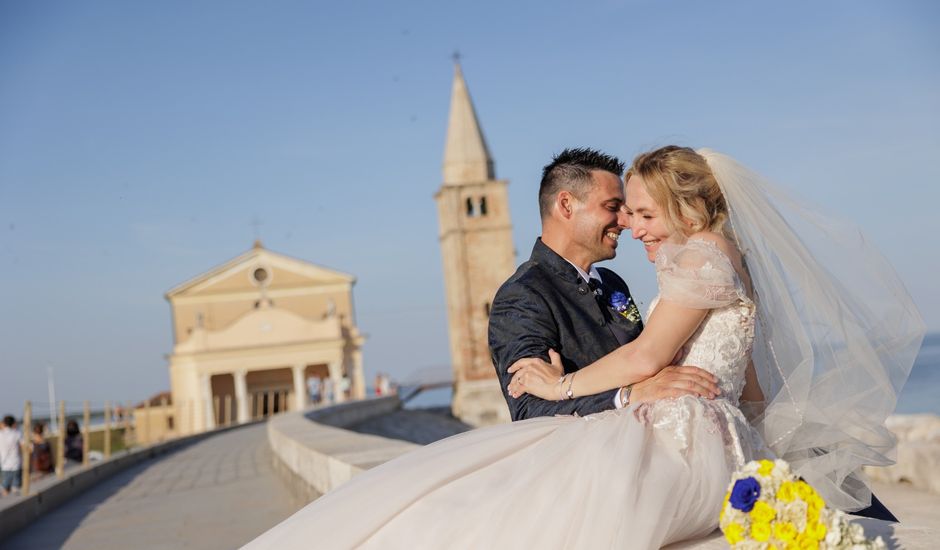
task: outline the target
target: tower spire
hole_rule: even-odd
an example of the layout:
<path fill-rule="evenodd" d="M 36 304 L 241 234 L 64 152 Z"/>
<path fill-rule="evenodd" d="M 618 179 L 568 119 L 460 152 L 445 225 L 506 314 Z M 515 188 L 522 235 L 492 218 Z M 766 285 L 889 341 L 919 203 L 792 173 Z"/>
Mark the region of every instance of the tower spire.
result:
<path fill-rule="evenodd" d="M 443 166 L 443 185 L 458 185 L 466 183 L 477 183 L 495 179 L 493 162 L 480 127 L 461 68 L 459 53 L 454 53 L 455 72 L 452 89 L 450 110 Z"/>

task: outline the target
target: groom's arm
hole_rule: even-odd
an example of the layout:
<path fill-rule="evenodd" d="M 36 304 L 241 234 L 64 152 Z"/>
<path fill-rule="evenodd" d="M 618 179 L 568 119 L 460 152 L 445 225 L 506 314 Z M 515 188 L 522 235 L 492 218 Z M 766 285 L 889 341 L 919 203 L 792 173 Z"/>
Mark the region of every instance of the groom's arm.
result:
<path fill-rule="evenodd" d="M 512 377 L 508 372 L 509 366 L 519 359 L 527 357 L 539 357 L 548 361 L 548 349 L 560 349 L 559 330 L 551 311 L 540 294 L 527 286 L 516 281 L 505 285 L 498 292 L 491 307 L 489 323 L 489 345 L 503 395 L 507 402 L 513 421 L 542 416 L 567 415 L 576 413 L 582 416 L 614 408 L 614 390 L 564 401 L 549 401 L 527 394 L 514 398 L 508 395 L 508 385 Z"/>

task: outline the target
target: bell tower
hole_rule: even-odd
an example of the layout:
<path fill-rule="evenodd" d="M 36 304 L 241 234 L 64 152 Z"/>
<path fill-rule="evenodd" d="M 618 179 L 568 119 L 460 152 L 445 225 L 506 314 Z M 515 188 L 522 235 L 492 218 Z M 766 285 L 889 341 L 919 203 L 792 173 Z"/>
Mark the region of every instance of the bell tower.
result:
<path fill-rule="evenodd" d="M 456 59 L 443 167 L 443 183 L 435 196 L 439 217 L 439 235 L 443 262 L 451 355 L 455 381 L 452 409 L 453 414 L 465 422 L 477 426 L 509 421 L 509 413 L 492 364 L 487 341 L 488 320 L 491 303 L 498 288 L 515 270 L 515 261 L 507 192 L 508 181 L 496 179 L 493 162 L 480 127 L 458 59 Z"/>

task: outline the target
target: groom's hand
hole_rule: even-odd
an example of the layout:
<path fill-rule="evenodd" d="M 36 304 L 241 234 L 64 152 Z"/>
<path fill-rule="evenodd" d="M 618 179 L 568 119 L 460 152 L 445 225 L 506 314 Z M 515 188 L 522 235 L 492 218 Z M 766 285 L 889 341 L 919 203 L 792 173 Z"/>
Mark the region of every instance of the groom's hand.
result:
<path fill-rule="evenodd" d="M 713 398 L 720 394 L 720 389 L 717 384 L 717 378 L 709 372 L 694 366 L 668 366 L 652 377 L 634 384 L 630 397 L 630 403 L 638 403 L 649 402 L 667 398 L 673 398 L 688 395 Z"/>

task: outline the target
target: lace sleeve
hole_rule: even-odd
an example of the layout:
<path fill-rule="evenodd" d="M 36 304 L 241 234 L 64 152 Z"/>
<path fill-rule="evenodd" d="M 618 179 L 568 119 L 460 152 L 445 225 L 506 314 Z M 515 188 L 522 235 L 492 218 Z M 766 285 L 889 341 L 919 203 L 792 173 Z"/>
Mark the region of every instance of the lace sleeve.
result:
<path fill-rule="evenodd" d="M 729 305 L 741 299 L 743 293 L 739 284 L 737 276 L 727 256 L 713 242 L 695 239 L 681 245 L 664 243 L 657 254 L 655 262 L 660 295 L 660 299 L 673 302 L 685 307 L 700 309 L 713 309 Z"/>

